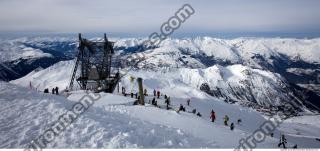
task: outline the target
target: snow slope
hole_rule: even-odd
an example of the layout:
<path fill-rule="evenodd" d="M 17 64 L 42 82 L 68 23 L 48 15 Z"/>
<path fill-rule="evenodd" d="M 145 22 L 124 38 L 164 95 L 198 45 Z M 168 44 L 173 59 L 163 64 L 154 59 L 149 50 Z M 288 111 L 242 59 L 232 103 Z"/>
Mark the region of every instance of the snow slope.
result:
<path fill-rule="evenodd" d="M 64 89 L 67 87 L 70 81 L 72 72 L 71 72 L 74 66 L 75 62 L 74 60 L 69 60 L 71 61 L 62 61 L 55 64 L 43 70 L 35 70 L 31 72 L 25 76 L 19 79 L 12 81 L 12 83 L 18 84 L 25 87 L 30 87 L 30 81 L 31 83 L 32 88 L 37 89 L 42 91 L 46 88 L 52 89 L 58 86 L 59 88 Z"/>
<path fill-rule="evenodd" d="M 155 107 L 148 104 L 145 106 L 131 106 L 134 99 L 113 94 L 100 93 L 101 98 L 74 122 L 70 128 L 63 132 L 52 142 L 47 146 L 50 148 L 232 148 L 237 147 L 240 139 L 245 138 L 253 133 L 265 120 L 259 113 L 249 108 L 245 108 L 237 105 L 231 105 L 218 100 L 200 91 L 195 90 L 188 95 L 192 98 L 191 105 L 186 107 L 187 111 L 178 113 L 172 110 L 165 110 L 163 96 L 158 100 L 160 108 Z M 0 99 L 1 103 L 0 130 L 1 135 L 0 144 L 0 148 L 17 148 L 25 147 L 31 140 L 36 138 L 40 135 L 61 115 L 67 111 L 75 103 L 86 94 L 84 91 L 76 91 L 66 98 L 62 96 L 41 93 L 0 81 Z M 303 138 L 304 142 L 299 142 L 299 137 L 287 135 L 289 146 L 297 144 L 301 147 L 320 147 L 315 138 Z M 276 148 L 280 132 L 276 129 L 274 138 L 267 136 L 266 140 L 258 144 L 258 148 Z M 244 121 L 240 124 L 235 124 L 235 130 L 231 131 L 229 127 L 223 126 L 222 117 L 227 114 L 230 118 L 230 122 L 235 122 L 239 117 Z M 171 97 L 172 107 L 177 110 L 179 104 L 185 104 L 187 99 L 179 97 Z M 217 118 L 215 123 L 210 123 L 209 114 L 212 109 L 216 110 Z M 188 112 L 194 108 L 203 114 L 202 118 Z M 178 95 L 193 89 L 189 87 L 185 89 L 175 89 Z M 308 126 L 313 132 L 320 129 Z M 300 135 L 304 136 L 305 132 L 301 131 Z M 168 95 L 175 96 L 172 91 Z M 152 83 L 146 82 L 147 86 Z M 151 99 L 151 96 L 145 99 Z"/>
<path fill-rule="evenodd" d="M 50 148 L 155 148 L 187 148 L 217 147 L 217 145 L 207 143 L 200 139 L 191 135 L 187 134 L 181 130 L 163 125 L 153 124 L 149 122 L 133 118 L 123 113 L 119 113 L 119 110 L 125 112 L 122 107 L 118 107 L 114 104 L 110 102 L 111 106 L 93 106 L 87 112 L 83 114 L 73 123 L 71 127 L 61 134 L 52 142 L 47 146 Z M 63 97 L 47 94 L 38 93 L 34 91 L 18 87 L 8 83 L 0 82 L 0 99 L 1 103 L 0 130 L 1 135 L 0 140 L 0 148 L 24 148 L 32 140 L 36 138 L 44 132 L 58 117 L 71 108 L 74 102 L 70 101 Z M 120 97 L 109 94 L 102 94 L 101 102 L 111 99 L 117 99 L 122 98 L 122 100 L 128 103 L 134 100 Z M 116 113 L 112 108 L 118 109 Z"/>

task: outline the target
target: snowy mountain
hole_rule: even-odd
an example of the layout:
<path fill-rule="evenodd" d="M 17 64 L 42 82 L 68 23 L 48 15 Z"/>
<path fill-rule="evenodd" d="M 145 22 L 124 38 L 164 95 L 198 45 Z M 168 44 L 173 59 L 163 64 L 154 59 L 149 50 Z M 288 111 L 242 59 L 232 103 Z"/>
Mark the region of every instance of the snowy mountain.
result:
<path fill-rule="evenodd" d="M 167 39 L 158 46 L 142 46 L 144 39 L 110 39 L 115 42 L 116 57 L 121 59 L 121 74 L 123 75 L 119 87 L 125 87 L 128 93 L 137 93 L 137 84 L 130 79 L 142 77 L 144 86 L 150 95 L 146 97 L 146 106 L 136 106 L 132 105 L 135 100 L 129 96 L 125 97 L 117 92 L 112 94 L 100 93 L 101 98 L 74 122 L 72 126 L 55 138 L 47 147 L 52 148 L 199 148 L 234 148 L 239 146 L 239 141 L 251 135 L 270 117 L 288 110 L 286 103 L 298 105 L 292 107 L 290 114 L 279 127 L 273 131 L 274 137 L 268 135 L 263 142 L 257 144 L 259 148 L 276 148 L 279 141 L 280 134 L 285 134 L 290 147 L 296 144 L 300 147 L 309 148 L 319 148 L 320 129 L 318 121 L 319 93 L 319 83 L 318 78 L 320 66 L 319 51 L 320 39 L 241 38 L 229 40 L 205 37 L 192 39 Z M 74 64 L 74 55 L 76 51 L 77 42 L 73 39 L 67 38 L 22 38 L 16 40 L 21 45 L 45 54 L 50 54 L 50 57 L 36 56 L 27 58 L 19 57 L 10 61 L 4 59 L 0 67 L 2 77 L 10 77 L 10 83 L 0 82 L 0 101 L 2 105 L 0 109 L 1 114 L 0 119 L 0 148 L 22 148 L 38 137 L 64 113 L 69 109 L 87 93 L 75 86 L 75 91 L 68 93 L 63 91 L 68 86 Z M 166 110 L 163 95 L 158 100 L 158 108 L 148 102 L 153 98 L 152 93 L 154 89 L 159 90 L 170 97 L 172 110 Z M 232 132 L 229 127 L 223 126 L 223 118 L 227 114 L 230 118 L 230 122 L 235 123 L 235 128 Z M 45 88 L 51 89 L 57 86 L 60 88 L 60 96 L 42 93 Z M 210 122 L 210 111 L 215 110 L 217 118 L 215 123 Z M 175 112 L 181 103 L 186 107 L 186 112 Z M 190 112 L 195 109 L 202 114 L 201 118 Z M 186 105 L 186 99 L 191 99 L 191 106 Z M 235 122 L 239 119 L 243 120 L 240 125 Z M 15 47 L 16 43 L 9 47 Z"/>
<path fill-rule="evenodd" d="M 42 68 L 46 68 L 62 60 L 68 60 L 73 58 L 73 54 L 76 47 L 76 43 L 74 43 L 74 39 L 70 39 L 61 37 L 42 38 L 36 37 L 37 38 L 23 37 L 25 38 L 11 39 L 1 39 L 0 42 L 0 80 L 8 81 L 19 78 L 40 67 Z"/>
<path fill-rule="evenodd" d="M 300 106 L 294 109 L 298 111 L 319 111 L 320 103 L 316 100 L 320 100 L 319 83 L 318 78 L 320 74 L 320 55 L 318 49 L 320 45 L 320 39 L 292 39 L 270 38 L 240 38 L 228 40 L 205 37 L 202 38 L 188 39 L 168 39 L 164 41 L 158 46 L 142 46 L 144 39 L 135 39 L 137 38 L 125 39 L 113 38 L 117 55 L 122 59 L 122 68 L 133 67 L 137 71 L 141 71 L 166 72 L 177 75 L 177 80 L 182 80 L 188 85 L 206 92 L 211 95 L 230 103 L 238 103 L 246 106 L 250 106 L 256 109 L 265 111 L 270 114 L 283 109 L 284 102 L 294 102 Z M 77 43 L 74 39 L 62 38 L 28 38 L 15 40 L 33 48 L 49 52 L 59 60 L 63 60 L 74 56 Z M 25 86 L 29 86 L 31 81 L 33 86 L 42 89 L 46 87 L 51 87 L 50 80 L 56 85 L 66 88 L 71 72 L 72 66 L 72 62 L 66 63 L 59 63 L 69 69 L 57 69 L 58 78 L 51 76 L 56 75 L 52 70 L 55 68 L 60 68 L 58 64 L 41 72 L 32 72 L 28 75 L 15 81 Z M 2 68 L 9 69 L 13 69 L 7 65 Z M 12 72 L 12 77 L 17 76 Z M 63 78 L 58 75 L 64 75 Z"/>
<path fill-rule="evenodd" d="M 171 88 L 167 91 L 175 91 L 175 88 L 184 87 L 189 87 L 206 92 L 211 95 L 224 101 L 230 103 L 235 103 L 251 107 L 270 115 L 283 111 L 285 103 L 294 103 L 299 106 L 294 106 L 292 115 L 296 115 L 310 113 L 310 111 L 314 111 L 314 108 L 310 108 L 302 99 L 293 94 L 296 93 L 280 75 L 270 72 L 257 69 L 253 69 L 242 65 L 234 65 L 223 67 L 218 65 L 203 69 L 198 69 L 180 68 L 176 70 L 144 71 L 145 70 L 130 71 L 122 80 L 126 86 L 136 90 L 138 88 L 132 85 L 128 82 L 129 76 L 142 77 L 146 81 L 151 81 L 153 85 L 147 86 L 150 93 L 154 89 L 160 89 Z M 22 78 L 10 82 L 26 87 L 31 87 L 38 90 L 42 90 L 49 87 L 51 89 L 57 86 L 61 88 L 67 88 L 68 86 L 71 75 L 71 71 L 66 69 L 72 69 L 74 65 L 74 60 L 60 62 L 46 69 L 34 71 Z M 181 96 L 188 96 L 188 94 L 186 93 Z"/>

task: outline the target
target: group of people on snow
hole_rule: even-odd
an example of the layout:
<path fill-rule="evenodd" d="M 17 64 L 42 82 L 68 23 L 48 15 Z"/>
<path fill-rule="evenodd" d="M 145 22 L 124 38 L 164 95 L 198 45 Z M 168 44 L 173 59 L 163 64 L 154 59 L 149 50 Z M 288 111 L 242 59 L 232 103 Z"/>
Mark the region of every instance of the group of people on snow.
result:
<path fill-rule="evenodd" d="M 160 99 L 160 94 L 161 94 L 159 90 L 157 92 L 154 88 L 153 92 L 153 96 L 154 96 L 151 102 L 151 104 L 157 107 L 159 107 L 156 98 Z M 286 148 L 287 141 L 286 140 L 285 135 L 282 134 L 280 137 L 280 141 L 278 145 L 278 147 L 281 147 Z M 165 93 L 164 97 L 165 101 L 163 102 L 166 104 L 166 108 L 167 110 L 171 109 L 170 106 L 171 105 L 170 96 L 167 96 Z M 230 119 L 228 115 L 225 115 L 223 118 L 223 123 L 225 126 L 229 126 L 229 121 Z M 210 116 L 211 121 L 213 124 L 216 120 L 216 114 L 214 110 L 212 110 Z M 178 114 L 181 111 L 186 112 L 186 109 L 181 103 L 177 111 Z M 201 116 L 203 115 L 194 108 L 191 113 L 192 113 L 199 117 L 203 117 Z M 230 125 L 230 130 L 232 130 L 233 131 L 235 127 L 235 124 L 232 122 Z M 187 106 L 190 106 L 191 100 L 189 99 L 188 98 L 186 102 Z M 147 89 L 144 89 L 143 94 L 143 95 L 148 96 Z M 134 94 L 136 98 L 139 98 L 138 93 L 133 94 L 132 92 L 131 95 L 132 99 Z M 238 119 L 237 122 L 238 125 L 241 125 L 242 121 L 242 119 Z M 125 89 L 126 88 L 122 87 L 122 92 L 125 96 Z M 297 145 L 294 145 L 293 148 L 297 148 Z M 273 137 L 273 133 L 272 132 L 270 136 Z M 150 105 L 150 101 L 149 99 L 149 103 Z"/>
<path fill-rule="evenodd" d="M 212 110 L 211 113 L 210 118 L 212 123 L 213 122 L 214 123 L 216 119 L 216 115 L 214 110 Z M 229 119 L 228 115 L 225 115 L 223 119 L 225 127 L 226 126 L 228 126 Z M 234 123 L 231 123 L 230 125 L 230 129 L 233 130 L 234 130 Z M 242 123 L 241 122 L 241 119 L 238 119 L 238 124 Z"/>
<path fill-rule="evenodd" d="M 54 94 L 59 95 L 59 88 L 57 87 L 53 88 L 52 87 L 51 93 Z M 49 93 L 49 89 L 47 87 L 45 90 L 44 88 L 44 93 Z"/>

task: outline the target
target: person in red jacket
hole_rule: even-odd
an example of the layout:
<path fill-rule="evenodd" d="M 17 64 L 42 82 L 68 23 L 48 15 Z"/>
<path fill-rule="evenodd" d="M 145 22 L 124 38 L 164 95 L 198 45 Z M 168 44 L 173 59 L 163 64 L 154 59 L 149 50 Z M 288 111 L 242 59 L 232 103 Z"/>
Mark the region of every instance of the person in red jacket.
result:
<path fill-rule="evenodd" d="M 160 91 L 157 91 L 157 98 L 160 98 Z"/>
<path fill-rule="evenodd" d="M 212 109 L 211 114 L 211 116 L 210 117 L 212 122 L 214 122 L 216 117 L 215 114 L 215 113 Z"/>

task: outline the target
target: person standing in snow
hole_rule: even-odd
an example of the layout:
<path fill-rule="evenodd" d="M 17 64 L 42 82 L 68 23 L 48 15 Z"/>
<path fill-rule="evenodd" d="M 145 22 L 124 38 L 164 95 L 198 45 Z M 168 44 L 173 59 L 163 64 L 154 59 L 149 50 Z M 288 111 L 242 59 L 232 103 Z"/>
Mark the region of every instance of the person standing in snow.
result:
<path fill-rule="evenodd" d="M 211 116 L 210 117 L 212 122 L 214 122 L 216 118 L 215 113 L 212 109 L 211 114 Z"/>
<path fill-rule="evenodd" d="M 242 121 L 243 120 L 239 119 L 237 120 L 237 124 L 239 124 L 240 125 Z"/>
<path fill-rule="evenodd" d="M 134 95 L 132 91 L 131 93 L 131 98 L 133 98 L 133 94 Z"/>
<path fill-rule="evenodd" d="M 147 89 L 144 89 L 144 96 L 145 96 L 149 95 L 147 93 Z"/>
<path fill-rule="evenodd" d="M 126 95 L 126 90 L 123 86 L 122 88 L 122 93 L 125 97 Z"/>
<path fill-rule="evenodd" d="M 160 98 L 160 91 L 157 91 L 157 98 Z"/>
<path fill-rule="evenodd" d="M 57 86 L 55 89 L 56 92 L 54 93 L 57 95 L 59 95 L 59 88 Z"/>
<path fill-rule="evenodd" d="M 196 109 L 193 109 L 192 112 L 194 114 L 196 114 Z"/>
<path fill-rule="evenodd" d="M 282 134 L 280 138 L 280 143 L 279 141 L 278 147 L 281 147 L 281 144 L 285 150 L 286 148 L 285 144 L 287 143 L 287 142 L 284 134 Z"/>
<path fill-rule="evenodd" d="M 167 109 L 168 110 L 169 110 L 170 100 L 168 97 L 165 101 L 165 102 Z"/>
<path fill-rule="evenodd" d="M 154 92 L 154 96 L 156 96 L 156 90 L 154 88 L 153 94 Z"/>
<path fill-rule="evenodd" d="M 226 114 L 224 118 L 223 117 L 224 121 L 224 125 L 227 126 L 228 126 L 228 124 L 229 118 Z"/>
<path fill-rule="evenodd" d="M 230 128 L 233 132 L 234 127 L 234 123 L 231 123 Z"/>
<path fill-rule="evenodd" d="M 122 85 L 122 94 L 126 93 L 125 92 L 125 89 Z"/>
<path fill-rule="evenodd" d="M 156 99 L 155 101 L 155 97 L 154 97 L 151 102 L 152 102 L 152 105 L 155 105 Z"/>
<path fill-rule="evenodd" d="M 185 113 L 185 109 L 181 103 L 178 111 L 179 114 L 180 111 L 184 111 Z"/>
<path fill-rule="evenodd" d="M 47 87 L 45 90 L 44 88 L 44 93 L 49 93 L 49 89 Z"/>
<path fill-rule="evenodd" d="M 197 114 L 197 116 L 202 117 L 202 116 L 199 111 Z"/>
<path fill-rule="evenodd" d="M 187 100 L 187 105 L 190 106 L 190 99 Z"/>
<path fill-rule="evenodd" d="M 52 94 L 55 94 L 55 88 L 52 88 Z"/>

